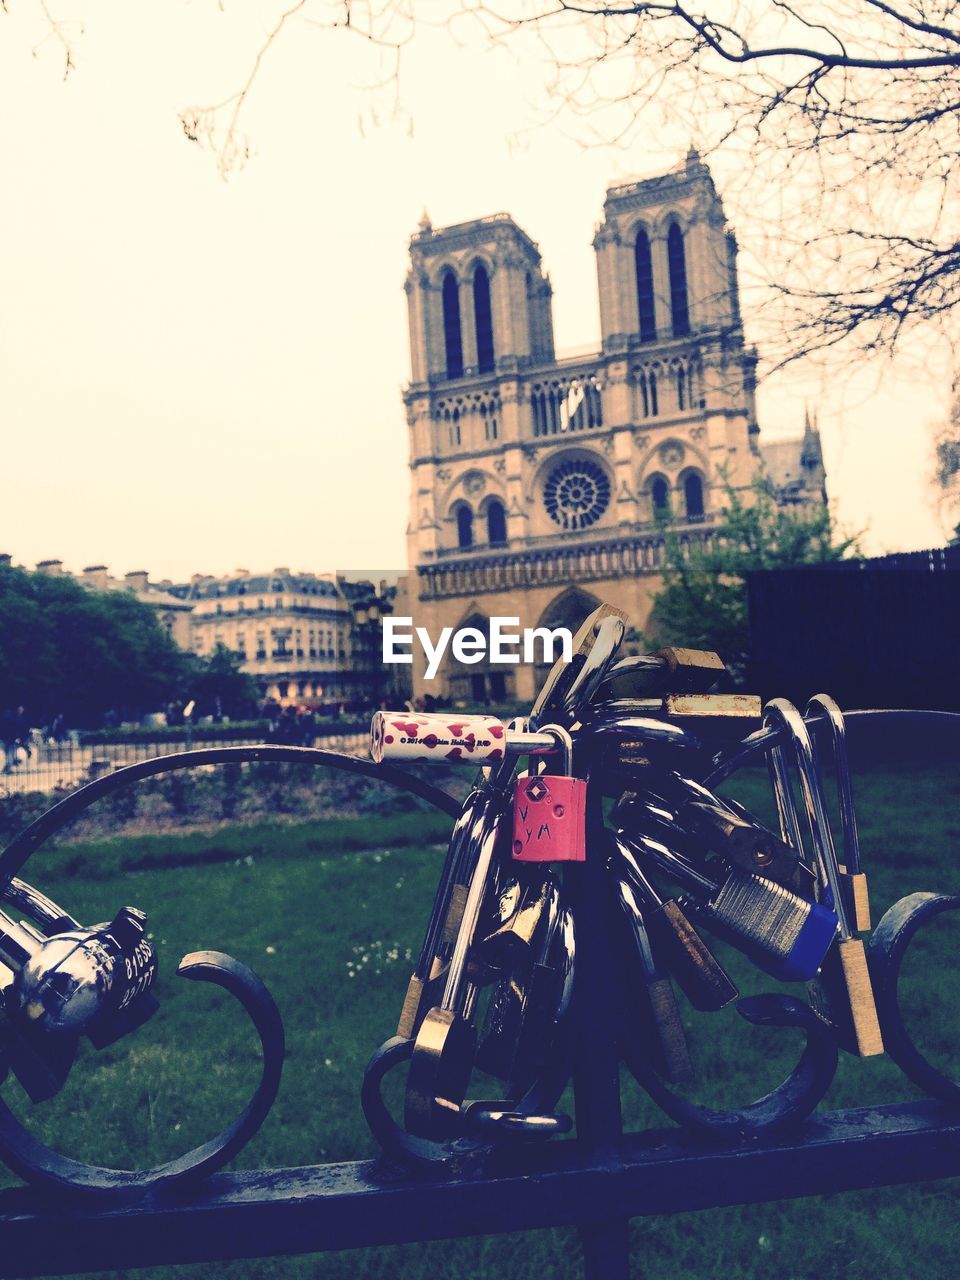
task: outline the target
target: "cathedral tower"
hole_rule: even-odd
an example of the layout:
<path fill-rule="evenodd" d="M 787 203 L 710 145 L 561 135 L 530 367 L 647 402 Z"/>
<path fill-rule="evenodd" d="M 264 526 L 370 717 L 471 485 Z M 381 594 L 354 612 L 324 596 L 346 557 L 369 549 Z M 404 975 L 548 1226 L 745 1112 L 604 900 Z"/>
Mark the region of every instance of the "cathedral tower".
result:
<path fill-rule="evenodd" d="M 412 380 L 404 395 L 410 435 L 409 607 L 415 622 L 436 637 L 443 626 L 484 628 L 491 616 L 519 616 L 521 626 L 576 626 L 600 599 L 620 605 L 636 627 L 644 626 L 658 582 L 667 525 L 687 544 L 708 538 L 727 483 L 746 489 L 762 467 L 754 400 L 755 353 L 745 345 L 741 326 L 734 241 L 707 166 L 692 151 L 678 171 L 609 189 L 596 239 L 602 344 L 596 355 L 566 359 L 554 353 L 550 286 L 535 242 L 505 213 L 434 231 L 426 217 L 410 244 L 409 304 Z M 472 700 L 532 699 L 538 672 L 522 666 L 460 665 L 448 657 L 438 678 L 425 685 L 415 655 L 414 690 Z"/>

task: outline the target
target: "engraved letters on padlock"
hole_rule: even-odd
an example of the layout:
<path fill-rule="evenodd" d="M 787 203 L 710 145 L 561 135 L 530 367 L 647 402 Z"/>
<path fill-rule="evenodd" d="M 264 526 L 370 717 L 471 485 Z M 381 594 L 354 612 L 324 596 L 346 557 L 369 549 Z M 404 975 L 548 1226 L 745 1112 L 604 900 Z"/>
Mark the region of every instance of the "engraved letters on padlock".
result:
<path fill-rule="evenodd" d="M 572 776 L 572 753 L 570 735 L 555 726 L 545 726 L 543 731 L 555 734 L 563 745 L 564 774 L 547 774 L 516 779 L 513 814 L 512 853 L 514 860 L 522 862 L 585 861 L 585 839 L 586 781 Z"/>

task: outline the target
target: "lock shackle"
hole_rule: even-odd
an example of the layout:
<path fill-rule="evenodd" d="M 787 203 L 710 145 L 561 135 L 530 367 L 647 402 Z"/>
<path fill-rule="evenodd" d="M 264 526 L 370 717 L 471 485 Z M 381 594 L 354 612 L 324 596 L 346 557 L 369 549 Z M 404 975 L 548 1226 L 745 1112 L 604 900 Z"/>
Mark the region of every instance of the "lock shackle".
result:
<path fill-rule="evenodd" d="M 829 739 L 832 746 L 839 807 L 845 868 L 848 873 L 857 874 L 861 869 L 860 850 L 852 785 L 852 778 L 844 717 L 836 701 L 827 694 L 816 694 L 807 703 L 804 715 L 808 723 L 813 716 L 824 715 L 830 731 Z M 822 721 L 818 719 L 810 727 L 815 730 L 824 727 Z M 812 739 L 816 755 L 819 749 L 815 731 Z"/>
<path fill-rule="evenodd" d="M 767 757 L 768 772 L 777 811 L 778 821 L 782 839 L 796 850 L 798 856 L 805 865 L 806 858 L 799 814 L 792 785 L 783 741 L 779 739 L 771 749 Z"/>
<path fill-rule="evenodd" d="M 549 736 L 555 744 L 553 754 L 559 753 L 562 757 L 562 775 L 567 776 L 573 776 L 573 742 L 572 737 L 568 730 L 559 725 L 549 724 L 541 727 L 538 736 Z"/>
<path fill-rule="evenodd" d="M 800 779 L 803 800 L 817 863 L 833 898 L 833 909 L 838 918 L 841 940 L 847 941 L 854 937 L 839 872 L 839 867 L 812 743 L 807 727 L 797 708 L 786 699 L 778 698 L 768 703 L 764 710 L 764 723 L 777 725 L 786 731 Z"/>
<path fill-rule="evenodd" d="M 609 614 L 601 619 L 595 626 L 590 647 L 578 669 L 571 675 L 572 662 L 556 681 L 548 696 L 544 699 L 545 684 L 530 714 L 530 726 L 540 731 L 544 717 L 551 715 L 572 725 L 579 719 L 599 689 L 613 661 L 625 635 L 625 626 L 622 618 L 614 614 Z"/>
<path fill-rule="evenodd" d="M 485 821 L 491 812 L 488 808 L 475 825 L 469 838 L 471 844 L 479 843 L 479 848 L 462 916 L 451 956 L 440 1008 L 445 1011 L 461 1012 L 468 994 L 465 980 L 468 954 L 474 939 L 483 901 L 489 881 L 498 835 L 498 821 Z"/>

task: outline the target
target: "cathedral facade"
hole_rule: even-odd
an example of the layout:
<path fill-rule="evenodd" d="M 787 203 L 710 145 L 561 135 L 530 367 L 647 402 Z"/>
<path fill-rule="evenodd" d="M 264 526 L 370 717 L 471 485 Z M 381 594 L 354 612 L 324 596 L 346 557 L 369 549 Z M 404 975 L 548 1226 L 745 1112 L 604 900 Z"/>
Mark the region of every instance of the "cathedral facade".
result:
<path fill-rule="evenodd" d="M 616 604 L 642 629 L 659 583 L 667 526 L 687 545 L 709 539 L 728 486 L 747 492 L 762 473 L 783 503 L 825 502 L 824 471 L 817 433 L 809 423 L 802 440 L 776 443 L 766 468 L 755 411 L 755 351 L 745 344 L 740 315 L 736 243 L 707 166 L 691 151 L 683 167 L 662 176 L 610 188 L 595 239 L 601 322 L 601 348 L 589 357 L 556 358 L 550 288 L 536 243 L 505 213 L 435 230 L 425 218 L 410 244 L 411 270 L 407 280 L 412 376 L 404 397 L 409 429 L 411 488 L 407 611 L 435 638 L 444 627 L 486 629 L 491 616 L 518 617 L 521 627 L 576 627 L 600 600 Z M 448 656 L 437 678 L 425 684 L 421 659 L 414 652 L 414 691 L 473 701 L 532 700 L 540 673 L 533 667 L 458 663 Z"/>

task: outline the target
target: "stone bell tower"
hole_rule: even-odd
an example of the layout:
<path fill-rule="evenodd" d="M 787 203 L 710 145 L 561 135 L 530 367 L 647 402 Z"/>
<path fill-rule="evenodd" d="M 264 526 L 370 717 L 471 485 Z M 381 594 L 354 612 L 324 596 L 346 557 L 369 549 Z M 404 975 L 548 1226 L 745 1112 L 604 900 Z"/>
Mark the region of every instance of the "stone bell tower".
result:
<path fill-rule="evenodd" d="M 755 352 L 745 345 L 740 316 L 735 242 L 708 169 L 692 151 L 678 170 L 610 188 L 595 237 L 601 317 L 601 350 L 588 357 L 558 358 L 554 350 L 550 286 L 536 245 L 506 213 L 435 230 L 425 218 L 410 244 L 411 268 L 407 281 L 413 378 L 404 395 L 410 439 L 409 606 L 415 622 L 435 637 L 443 626 L 485 628 L 493 616 L 519 617 L 521 627 L 575 627 L 601 599 L 622 607 L 635 627 L 644 627 L 659 580 L 667 527 L 687 546 L 710 538 L 728 483 L 746 491 L 762 467 L 754 398 Z M 445 662 L 437 679 L 425 684 L 414 654 L 414 689 L 469 701 L 531 699 L 541 673 L 532 667 Z"/>

